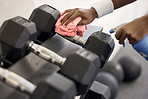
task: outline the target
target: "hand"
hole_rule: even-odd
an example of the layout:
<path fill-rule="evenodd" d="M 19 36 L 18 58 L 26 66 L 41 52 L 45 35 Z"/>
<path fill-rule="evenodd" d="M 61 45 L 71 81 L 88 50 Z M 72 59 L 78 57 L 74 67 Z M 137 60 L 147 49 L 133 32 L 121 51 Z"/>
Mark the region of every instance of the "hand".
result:
<path fill-rule="evenodd" d="M 132 21 L 133 22 L 128 23 L 120 28 L 116 33 L 115 36 L 118 41 L 119 39 L 119 43 L 122 44 L 123 44 L 123 43 L 126 38 L 128 39 L 130 44 L 133 44 L 140 41 L 141 40 L 147 35 L 148 31 L 148 15 L 146 15 L 144 16 L 139 18 Z"/>
<path fill-rule="evenodd" d="M 79 17 L 83 18 L 82 19 L 79 23 L 78 25 L 85 25 L 91 23 L 94 19 L 98 17 L 96 10 L 93 8 L 87 9 L 83 9 L 77 8 L 76 9 L 72 9 L 66 10 L 63 14 L 63 16 L 66 12 L 67 13 L 61 22 L 61 23 L 66 25 L 66 26 L 76 18 Z"/>

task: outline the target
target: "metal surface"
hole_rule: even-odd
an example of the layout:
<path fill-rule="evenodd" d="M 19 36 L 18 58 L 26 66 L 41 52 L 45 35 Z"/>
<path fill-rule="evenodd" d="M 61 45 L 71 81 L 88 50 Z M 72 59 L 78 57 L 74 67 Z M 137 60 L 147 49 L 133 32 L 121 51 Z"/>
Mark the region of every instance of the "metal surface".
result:
<path fill-rule="evenodd" d="M 47 48 L 37 44 L 35 44 L 32 40 L 29 44 L 29 50 L 31 50 L 31 52 L 32 52 L 38 56 L 48 61 L 49 62 L 50 62 L 59 66 L 62 66 L 66 60 L 66 58 L 64 58 L 54 52 L 49 49 L 47 49 Z"/>
<path fill-rule="evenodd" d="M 22 77 L 18 75 L 15 73 L 3 68 L 0 68 L 0 79 L 5 83 L 14 88 L 19 88 L 20 91 L 26 92 L 30 94 L 32 94 L 36 88 L 36 85 L 33 84 L 28 81 Z"/>

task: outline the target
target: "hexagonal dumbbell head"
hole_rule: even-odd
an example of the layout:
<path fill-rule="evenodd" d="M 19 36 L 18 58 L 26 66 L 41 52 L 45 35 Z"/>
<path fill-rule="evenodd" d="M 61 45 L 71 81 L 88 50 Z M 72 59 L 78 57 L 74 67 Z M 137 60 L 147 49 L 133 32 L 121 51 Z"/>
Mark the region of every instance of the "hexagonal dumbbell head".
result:
<path fill-rule="evenodd" d="M 61 66 L 61 68 L 60 73 L 61 73 L 67 77 L 73 80 L 77 85 L 78 94 L 84 94 L 88 89 L 92 83 L 94 81 L 97 74 L 99 70 L 100 66 L 100 60 L 98 56 L 91 52 L 82 48 L 80 49 L 75 53 L 69 55 L 66 60 L 63 66 Z"/>
<path fill-rule="evenodd" d="M 27 49 L 26 42 L 31 40 L 35 40 L 36 38 L 36 28 L 34 23 L 23 18 L 19 16 L 8 20 L 3 23 L 1 28 L 0 31 L 0 47 L 1 51 L 0 53 L 1 57 L 13 62 L 24 56 L 27 52 Z"/>
<path fill-rule="evenodd" d="M 107 34 L 102 32 L 103 31 L 98 31 L 94 33 L 88 38 L 88 39 L 85 44 L 84 47 L 85 48 L 91 51 L 99 56 L 101 61 L 101 67 L 103 67 L 106 61 L 107 61 L 111 54 L 114 48 L 114 41 L 111 36 Z"/>
<path fill-rule="evenodd" d="M 51 36 L 55 34 L 54 30 L 55 32 L 54 27 L 56 22 L 60 16 L 60 12 L 56 9 L 48 5 L 45 4 L 35 9 L 31 15 L 29 19 L 35 23 L 37 28 L 38 33 L 36 34 L 38 35 L 37 39 L 41 41 L 43 41 L 50 37 Z"/>
<path fill-rule="evenodd" d="M 109 87 L 99 82 L 95 81 L 94 81 L 87 93 L 84 95 L 82 95 L 80 99 L 110 99 L 111 94 L 110 91 Z"/>
<path fill-rule="evenodd" d="M 32 96 L 31 94 L 31 99 L 74 99 L 74 97 L 76 94 L 76 88 L 74 83 L 69 79 L 57 73 L 55 73 L 45 79 L 45 81 L 43 81 L 37 84 L 38 85 L 36 89 L 33 94 Z"/>
<path fill-rule="evenodd" d="M 118 93 L 119 88 L 119 84 L 116 78 L 110 73 L 104 71 L 100 71 L 102 72 L 99 72 L 97 76 L 95 81 L 97 81 L 109 87 L 111 94 L 111 95 L 110 99 L 115 99 L 115 98 Z"/>

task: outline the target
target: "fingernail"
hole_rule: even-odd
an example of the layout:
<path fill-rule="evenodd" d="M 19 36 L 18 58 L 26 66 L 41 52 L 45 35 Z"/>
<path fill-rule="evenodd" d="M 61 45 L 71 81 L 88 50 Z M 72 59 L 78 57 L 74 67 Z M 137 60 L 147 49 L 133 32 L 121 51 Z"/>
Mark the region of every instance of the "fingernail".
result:
<path fill-rule="evenodd" d="M 125 47 L 125 42 L 123 42 L 123 47 Z"/>

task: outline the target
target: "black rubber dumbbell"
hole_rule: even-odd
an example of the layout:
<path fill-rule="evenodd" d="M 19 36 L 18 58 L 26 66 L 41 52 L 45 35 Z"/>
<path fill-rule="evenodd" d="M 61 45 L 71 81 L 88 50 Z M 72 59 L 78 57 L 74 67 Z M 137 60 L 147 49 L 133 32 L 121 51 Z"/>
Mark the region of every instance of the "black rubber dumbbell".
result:
<path fill-rule="evenodd" d="M 115 75 L 114 77 L 111 73 L 103 71 L 101 72 L 99 72 L 96 78 L 96 82 L 97 81 L 109 87 L 111 94 L 111 95 L 110 99 L 114 99 L 118 93 L 119 88 L 119 84 L 116 78 L 115 79 Z"/>
<path fill-rule="evenodd" d="M 118 60 L 121 65 L 123 69 L 124 74 L 124 78 L 123 81 L 127 82 L 131 82 L 137 79 L 140 75 L 142 70 L 142 66 L 140 62 L 137 58 L 130 56 L 124 56 L 122 57 Z"/>
<path fill-rule="evenodd" d="M 120 83 L 124 81 L 129 82 L 136 80 L 139 76 L 141 72 L 141 67 L 140 62 L 136 59 L 132 57 L 128 56 L 125 56 L 121 58 L 116 62 L 114 61 L 110 61 L 105 64 L 101 71 L 96 78 L 96 80 L 106 85 L 110 88 L 111 94 L 111 99 L 114 99 L 116 96 L 118 92 L 118 87 Z M 98 96 L 100 94 L 93 94 L 94 96 Z M 116 82 L 115 80 L 116 78 Z M 118 84 L 117 82 L 118 80 Z M 101 73 L 102 72 L 104 73 Z M 111 77 L 112 76 L 114 77 Z"/>
<path fill-rule="evenodd" d="M 97 81 L 94 81 L 90 88 L 86 94 L 81 96 L 80 99 L 110 99 L 111 95 L 111 93 L 109 87 Z"/>
<path fill-rule="evenodd" d="M 39 42 L 43 42 L 48 39 L 48 38 L 53 36 L 55 34 L 54 31 L 56 22 L 60 16 L 59 12 L 60 13 L 57 9 L 56 9 L 48 5 L 42 5 L 44 6 L 40 6 L 38 10 L 38 8 L 34 10 L 31 16 L 30 15 L 30 20 L 34 22 L 35 22 L 37 29 L 37 39 Z M 45 16 L 47 17 L 39 17 L 40 15 Z M 49 13 L 47 13 L 43 12 L 45 11 Z"/>
<path fill-rule="evenodd" d="M 16 61 L 25 55 L 26 53 L 31 51 L 40 57 L 44 59 L 61 67 L 61 68 L 59 72 L 67 77 L 71 79 L 76 83 L 78 91 L 78 94 L 84 94 L 90 86 L 94 80 L 99 69 L 101 65 L 100 64 L 100 60 L 98 56 L 91 52 L 82 48 L 77 51 L 76 52 L 69 55 L 68 56 L 67 58 L 64 58 L 60 56 L 52 51 L 44 47 L 34 43 L 33 41 L 34 41 L 36 37 L 35 33 L 36 34 L 35 24 L 32 23 L 32 22 L 25 19 L 21 17 L 16 17 L 9 20 L 5 21 L 1 28 L 0 33 L 0 40 L 2 52 L 1 55 L 2 59 L 6 59 L 10 61 Z"/>
<path fill-rule="evenodd" d="M 109 94 L 105 95 L 106 97 L 102 99 L 114 99 L 116 96 L 118 92 L 119 88 L 119 83 L 121 83 L 123 81 L 124 77 L 124 72 L 122 67 L 118 62 L 110 61 L 108 62 L 107 62 L 98 74 L 96 78 L 95 82 L 98 82 L 103 84 L 102 86 L 102 88 L 106 89 L 105 88 L 105 87 L 106 86 L 108 86 L 110 90 L 110 97 L 107 97 L 108 95 Z M 95 98 L 98 97 L 98 99 L 101 99 L 100 96 L 103 97 L 105 96 L 99 93 L 103 91 L 104 90 L 98 89 L 101 87 L 96 88 L 97 84 L 94 89 L 93 87 L 95 86 L 90 86 L 93 88 L 90 88 L 88 92 L 86 92 L 88 93 L 84 95 L 80 98 L 85 99 L 89 99 L 91 97 L 95 97 L 90 99 L 97 99 Z M 104 84 L 105 86 L 104 87 L 103 86 Z M 103 94 L 105 94 L 104 92 Z"/>
<path fill-rule="evenodd" d="M 104 65 L 104 66 L 101 71 L 105 71 L 111 73 L 114 77 L 115 75 L 115 77 L 119 83 L 123 82 L 124 76 L 124 71 L 122 66 L 119 62 L 109 61 Z"/>
<path fill-rule="evenodd" d="M 100 31 L 93 33 L 87 40 L 87 41 L 83 39 L 83 38 L 77 35 L 73 36 L 75 37 L 71 37 L 63 36 L 63 37 L 77 44 L 78 44 L 83 47 L 91 51 L 99 56 L 101 61 L 101 66 L 103 66 L 108 59 L 112 52 L 114 48 L 114 41 L 111 36 Z M 35 9 L 31 15 L 29 19 L 33 21 L 36 25 L 38 30 L 40 31 L 38 32 L 42 31 L 42 33 L 47 33 L 48 36 L 46 37 L 52 37 L 54 32 L 56 34 L 54 31 L 55 22 L 57 21 L 60 16 L 60 12 L 56 9 L 50 6 L 45 4 L 46 5 L 43 5 Z M 48 29 L 52 27 L 53 27 L 53 29 Z"/>
<path fill-rule="evenodd" d="M 85 95 L 82 95 L 80 99 L 114 99 L 116 96 L 118 92 L 119 86 L 117 79 L 111 74 L 107 72 L 101 72 L 103 71 L 99 72 L 96 78 L 96 79 L 88 91 Z M 96 85 L 93 85 L 94 84 Z"/>
<path fill-rule="evenodd" d="M 16 89 L 17 89 L 22 92 L 27 93 L 30 97 L 30 99 L 74 99 L 74 98 L 76 94 L 76 87 L 74 83 L 70 80 L 63 76 L 57 73 L 56 72 L 51 75 L 46 77 L 44 81 L 41 82 L 36 85 L 30 82 L 17 74 L 6 69 L 0 68 L 0 78 L 3 82 Z M 18 99 L 17 97 L 16 99 Z"/>
<path fill-rule="evenodd" d="M 37 82 L 37 87 L 34 91 L 32 95 L 31 93 L 30 99 L 74 99 L 74 98 L 76 95 L 77 94 L 77 90 L 74 82 L 71 80 L 58 73 L 54 73 L 48 77 L 47 75 L 46 79 L 38 83 Z"/>

